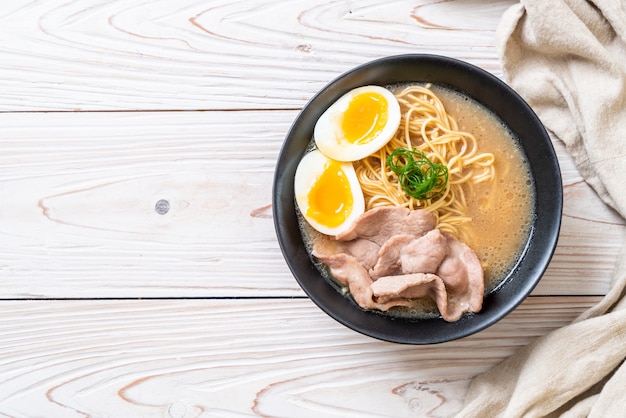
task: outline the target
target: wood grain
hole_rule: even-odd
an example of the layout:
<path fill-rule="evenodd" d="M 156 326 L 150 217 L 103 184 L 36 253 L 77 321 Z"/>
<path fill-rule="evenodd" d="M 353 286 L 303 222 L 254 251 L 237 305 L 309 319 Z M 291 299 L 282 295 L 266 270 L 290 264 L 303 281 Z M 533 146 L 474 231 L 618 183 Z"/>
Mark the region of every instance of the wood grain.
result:
<path fill-rule="evenodd" d="M 186 112 L 142 113 L 113 113 L 51 114 L 42 125 L 38 114 L 0 115 L 0 191 L 4 197 L 0 203 L 0 269 L 3 273 L 3 297 L 120 297 L 274 295 L 299 293 L 278 250 L 271 215 L 271 187 L 276 157 L 293 112 L 227 113 Z M 170 203 L 170 211 L 162 216 L 155 211 L 155 204 L 163 198 Z"/>
<path fill-rule="evenodd" d="M 451 416 L 461 407 L 470 379 L 546 333 L 563 326 L 597 302 L 610 287 L 612 271 L 626 232 L 626 222 L 601 202 L 581 177 L 562 144 L 555 142 L 563 175 L 565 204 L 559 245 L 545 276 L 530 298 L 501 322 L 469 338 L 433 346 L 408 346 L 375 341 L 339 325 L 305 298 L 282 258 L 274 233 L 271 205 L 273 171 L 282 141 L 298 110 L 324 85 L 348 69 L 378 57 L 408 53 L 433 53 L 463 59 L 501 76 L 494 33 L 502 13 L 516 1 L 444 0 L 343 1 L 207 0 L 14 0 L 0 4 L 0 336 L 0 416 L 5 417 L 356 417 Z"/>
<path fill-rule="evenodd" d="M 6 301 L 0 304 L 0 336 L 0 416 L 108 417 L 131 416 L 184 418 L 195 417 L 239 417 L 256 415 L 270 417 L 374 417 L 449 416 L 460 408 L 470 377 L 489 368 L 534 339 L 566 324 L 598 299 L 594 297 L 532 298 L 500 323 L 465 339 L 433 346 L 410 346 L 381 342 L 348 330 L 325 315 L 307 299 L 216 301 Z"/>
<path fill-rule="evenodd" d="M 3 276 L 3 298 L 283 296 L 302 295 L 279 251 L 271 215 L 271 197 L 274 166 L 284 138 L 296 111 L 243 111 L 239 112 L 124 112 L 52 113 L 43 119 L 39 113 L 0 114 L 0 259 L 0 270 Z M 563 146 L 556 144 L 564 175 L 565 205 L 562 231 L 555 257 L 535 295 L 601 295 L 609 289 L 612 270 L 626 230 L 623 220 L 605 206 L 580 177 Z M 154 205 L 164 198 L 171 207 L 165 215 L 158 214 Z"/>
<path fill-rule="evenodd" d="M 326 83 L 354 66 L 382 56 L 409 53 L 436 53 L 463 59 L 499 74 L 499 66 L 493 46 L 494 31 L 501 14 L 514 0 L 485 3 L 478 1 L 404 1 L 383 2 L 370 0 L 357 2 L 255 0 L 246 2 L 185 0 L 175 1 L 116 0 L 104 2 L 91 0 L 34 2 L 30 0 L 14 0 L 0 8 L 0 111 L 79 110 L 275 109 L 299 108 Z"/>

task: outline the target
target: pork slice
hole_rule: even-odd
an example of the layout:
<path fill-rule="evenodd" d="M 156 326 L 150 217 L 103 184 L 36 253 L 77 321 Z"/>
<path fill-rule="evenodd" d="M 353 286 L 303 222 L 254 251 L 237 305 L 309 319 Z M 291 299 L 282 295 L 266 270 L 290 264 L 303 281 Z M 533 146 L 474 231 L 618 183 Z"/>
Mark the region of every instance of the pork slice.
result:
<path fill-rule="evenodd" d="M 381 246 L 391 237 L 395 235 L 407 234 L 418 237 L 435 228 L 436 222 L 435 216 L 431 213 L 424 210 L 410 210 L 407 208 L 391 206 L 382 206 L 367 211 L 357 219 L 349 229 L 337 235 L 335 239 L 347 241 L 359 238 L 367 239 L 376 243 Z"/>
<path fill-rule="evenodd" d="M 445 235 L 448 246 L 448 250 L 436 273 L 443 281 L 448 291 L 448 297 L 449 313 L 450 317 L 458 319 L 466 312 L 479 312 L 482 308 L 484 293 L 484 273 L 481 263 L 474 251 L 465 244 L 457 240 L 449 234 Z"/>
<path fill-rule="evenodd" d="M 384 276 L 372 283 L 372 292 L 378 302 L 383 303 L 395 298 L 415 298 L 429 295 L 432 287 L 437 288 L 441 279 L 433 274 L 417 273 L 412 274 Z"/>
<path fill-rule="evenodd" d="M 348 286 L 350 293 L 357 304 L 364 309 L 372 309 L 378 307 L 374 301 L 371 288 L 372 280 L 367 271 L 360 262 L 356 258 L 345 253 L 341 253 L 319 258 L 328 266 L 333 277 L 340 282 Z"/>
<path fill-rule="evenodd" d="M 355 258 L 368 270 L 372 268 L 377 262 L 380 246 L 374 242 L 364 239 L 357 239 L 350 241 L 339 241 L 332 239 L 318 239 L 314 242 L 312 254 L 319 259 L 336 254 L 345 253 Z"/>
<path fill-rule="evenodd" d="M 413 299 L 428 296 L 435 301 L 442 316 L 446 319 L 447 307 L 447 292 L 442 280 L 438 276 L 428 273 L 403 274 L 402 275 L 381 277 L 371 284 L 373 295 L 377 303 L 390 305 L 393 301 L 403 301 L 407 299 Z"/>
<path fill-rule="evenodd" d="M 447 252 L 447 238 L 437 229 L 433 229 L 420 238 L 414 239 L 403 248 L 400 255 L 400 260 L 401 272 L 405 274 L 420 273 L 435 273 L 439 267 Z"/>
<path fill-rule="evenodd" d="M 452 292 L 458 294 L 465 292 L 469 284 L 467 270 L 459 254 L 449 253 L 441 263 L 436 272 L 442 279 L 447 288 Z"/>
<path fill-rule="evenodd" d="M 411 306 L 409 300 L 427 296 L 434 300 L 443 319 L 448 322 L 452 322 L 456 321 L 466 312 L 477 312 L 481 309 L 473 310 L 460 303 L 448 292 L 442 279 L 438 275 L 427 273 L 416 273 L 394 276 L 388 276 L 382 277 L 371 284 L 371 289 L 375 300 L 379 308 L 386 310 L 394 306 Z"/>
<path fill-rule="evenodd" d="M 379 249 L 376 263 L 369 273 L 373 280 L 376 280 L 381 277 L 401 273 L 400 256 L 404 248 L 416 238 L 412 235 L 404 235 L 395 235 L 388 239 Z"/>

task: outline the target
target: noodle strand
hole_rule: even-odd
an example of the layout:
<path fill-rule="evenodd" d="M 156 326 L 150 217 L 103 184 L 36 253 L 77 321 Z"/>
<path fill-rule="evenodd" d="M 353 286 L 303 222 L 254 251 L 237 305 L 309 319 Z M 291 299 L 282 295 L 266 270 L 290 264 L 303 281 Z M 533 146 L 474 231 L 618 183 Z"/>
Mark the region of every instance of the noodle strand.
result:
<path fill-rule="evenodd" d="M 403 113 L 401 124 L 396 134 L 385 147 L 376 153 L 355 163 L 355 168 L 364 193 L 367 209 L 380 206 L 391 205 L 406 207 L 412 210 L 423 209 L 433 213 L 437 219 L 439 229 L 463 239 L 465 234 L 464 227 L 472 220 L 467 215 L 467 207 L 466 194 L 470 194 L 474 185 L 494 179 L 495 173 L 494 165 L 495 159 L 492 153 L 480 153 L 476 139 L 472 134 L 459 131 L 457 122 L 446 110 L 440 99 L 426 86 L 410 86 L 395 94 Z M 404 193 L 396 175 L 386 164 L 387 157 L 398 148 L 412 149 L 423 154 L 434 163 L 446 165 L 448 172 L 448 180 L 446 186 L 436 198 L 421 200 L 408 196 Z"/>

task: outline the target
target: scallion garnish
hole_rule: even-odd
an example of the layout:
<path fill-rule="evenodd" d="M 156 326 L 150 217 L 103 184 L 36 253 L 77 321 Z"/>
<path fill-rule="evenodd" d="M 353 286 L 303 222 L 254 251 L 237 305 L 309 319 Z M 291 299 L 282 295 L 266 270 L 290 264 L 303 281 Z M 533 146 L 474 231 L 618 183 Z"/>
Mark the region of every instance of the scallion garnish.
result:
<path fill-rule="evenodd" d="M 402 189 L 407 195 L 419 200 L 429 200 L 440 196 L 445 190 L 448 180 L 448 170 L 445 165 L 433 163 L 422 151 L 397 148 L 387 157 L 386 162 L 390 169 L 398 176 L 398 180 Z"/>

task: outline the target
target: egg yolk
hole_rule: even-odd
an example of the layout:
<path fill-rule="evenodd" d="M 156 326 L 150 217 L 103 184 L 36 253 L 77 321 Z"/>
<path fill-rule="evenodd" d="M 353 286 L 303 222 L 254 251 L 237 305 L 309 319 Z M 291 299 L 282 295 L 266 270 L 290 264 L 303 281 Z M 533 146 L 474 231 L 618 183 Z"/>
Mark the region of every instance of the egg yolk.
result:
<path fill-rule="evenodd" d="M 387 122 L 387 100 L 381 94 L 374 92 L 366 92 L 357 95 L 350 100 L 347 110 L 344 113 L 341 128 L 345 138 L 348 142 L 359 145 L 368 143 L 374 139 L 383 129 Z"/>
<path fill-rule="evenodd" d="M 332 228 L 339 226 L 346 220 L 352 210 L 353 202 L 353 197 L 349 181 L 342 169 L 340 163 L 333 161 L 326 166 L 324 171 L 315 182 L 308 194 L 308 200 L 309 206 L 306 215 L 320 224 Z"/>

